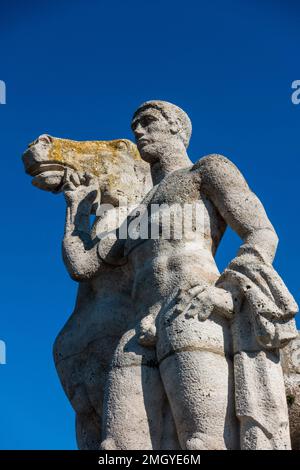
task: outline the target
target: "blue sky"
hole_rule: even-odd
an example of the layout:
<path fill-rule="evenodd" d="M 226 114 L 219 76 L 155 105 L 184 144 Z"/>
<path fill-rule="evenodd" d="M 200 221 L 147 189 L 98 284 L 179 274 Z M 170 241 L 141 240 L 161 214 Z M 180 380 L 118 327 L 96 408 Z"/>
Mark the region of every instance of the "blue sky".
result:
<path fill-rule="evenodd" d="M 140 103 L 149 99 L 161 99 L 173 102 L 187 111 L 193 121 L 193 132 L 189 153 L 193 161 L 208 153 L 221 153 L 230 158 L 243 172 L 252 188 L 261 199 L 278 233 L 280 240 L 275 266 L 296 298 L 300 302 L 298 275 L 299 257 L 299 204 L 300 107 L 291 103 L 291 82 L 299 78 L 300 5 L 297 1 L 260 0 L 160 1 L 104 1 L 88 0 L 32 1 L 2 0 L 0 8 L 0 77 L 7 85 L 7 105 L 0 105 L 1 205 L 1 319 L 0 338 L 7 343 L 7 365 L 0 365 L 0 449 L 76 449 L 73 412 L 61 388 L 52 360 L 52 343 L 73 309 L 77 285 L 69 279 L 61 259 L 60 247 L 64 220 L 64 199 L 33 188 L 23 170 L 21 155 L 28 143 L 42 133 L 79 140 L 131 138 L 130 117 Z M 227 232 L 217 258 L 221 270 L 234 255 L 239 243 L 237 236 Z"/>

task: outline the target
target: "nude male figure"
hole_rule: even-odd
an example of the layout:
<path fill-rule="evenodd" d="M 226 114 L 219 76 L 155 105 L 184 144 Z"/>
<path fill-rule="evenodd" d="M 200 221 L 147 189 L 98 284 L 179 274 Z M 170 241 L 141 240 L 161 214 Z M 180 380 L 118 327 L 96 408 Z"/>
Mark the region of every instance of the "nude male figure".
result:
<path fill-rule="evenodd" d="M 150 164 L 154 187 L 145 198 L 144 203 L 148 208 L 152 204 L 166 204 L 171 205 L 197 204 L 201 206 L 204 220 L 203 228 L 191 237 L 191 233 L 184 233 L 182 239 L 170 238 L 127 240 L 125 251 L 134 273 L 132 299 L 136 309 L 136 323 L 134 328 L 124 335 L 115 354 L 107 391 L 104 427 L 104 441 L 101 448 L 143 448 L 137 436 L 148 431 L 141 428 L 148 423 L 139 423 L 138 416 L 127 414 L 128 404 L 141 394 L 144 398 L 144 406 L 154 401 L 156 374 L 152 384 L 151 366 L 149 358 L 156 359 L 160 374 L 175 423 L 180 448 L 196 450 L 207 449 L 239 449 L 238 426 L 234 407 L 231 334 L 228 320 L 234 309 L 234 299 L 231 293 L 214 286 L 220 275 L 214 259 L 215 253 L 227 224 L 242 238 L 243 246 L 254 247 L 266 262 L 272 263 L 277 245 L 277 236 L 260 202 L 250 189 L 240 172 L 231 162 L 221 155 L 210 155 L 193 164 L 186 152 L 191 134 L 191 124 L 187 115 L 179 108 L 167 102 L 151 101 L 143 104 L 134 114 L 132 125 L 138 148 L 143 159 Z M 155 408 L 150 406 L 147 410 L 149 426 L 154 422 L 163 435 L 165 413 L 158 401 L 164 398 L 158 395 Z M 188 313 L 177 308 L 181 298 L 193 293 L 198 295 L 198 308 Z M 131 430 L 136 433 L 136 440 L 126 432 L 127 419 Z M 151 334 L 157 345 L 151 347 Z M 159 446 L 157 436 L 153 446 Z"/>

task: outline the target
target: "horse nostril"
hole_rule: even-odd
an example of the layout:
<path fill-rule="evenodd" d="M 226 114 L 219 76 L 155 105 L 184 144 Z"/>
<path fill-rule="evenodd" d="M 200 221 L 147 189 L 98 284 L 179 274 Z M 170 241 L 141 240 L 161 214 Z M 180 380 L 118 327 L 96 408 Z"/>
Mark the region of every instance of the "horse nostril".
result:
<path fill-rule="evenodd" d="M 51 144 L 52 140 L 51 136 L 47 135 L 48 134 L 43 134 L 38 137 L 37 142 L 43 142 L 49 144 Z"/>

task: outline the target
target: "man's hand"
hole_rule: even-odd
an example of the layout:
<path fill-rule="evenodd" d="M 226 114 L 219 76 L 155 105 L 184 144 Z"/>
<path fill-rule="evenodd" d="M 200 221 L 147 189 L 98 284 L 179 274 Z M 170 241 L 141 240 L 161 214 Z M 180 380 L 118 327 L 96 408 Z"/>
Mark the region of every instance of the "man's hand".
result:
<path fill-rule="evenodd" d="M 200 285 L 193 287 L 187 291 L 181 291 L 178 298 L 179 302 L 177 306 L 177 313 L 183 313 L 188 318 L 193 318 L 197 316 L 200 321 L 205 321 L 213 312 L 218 313 L 228 318 L 232 318 L 234 311 L 234 300 L 232 294 L 225 290 L 217 287 Z"/>
<path fill-rule="evenodd" d="M 154 347 L 157 341 L 157 335 L 155 323 L 155 319 L 151 314 L 149 315 L 148 315 L 142 319 L 139 325 L 139 343 L 143 346 L 150 347 Z"/>
<path fill-rule="evenodd" d="M 90 209 L 94 202 L 100 198 L 98 198 L 99 192 L 99 187 L 97 179 L 93 175 L 86 173 L 78 173 L 73 170 L 66 168 L 64 177 L 64 181 L 63 190 L 66 202 L 68 206 L 77 206 L 81 205 L 83 209 L 84 208 Z"/>

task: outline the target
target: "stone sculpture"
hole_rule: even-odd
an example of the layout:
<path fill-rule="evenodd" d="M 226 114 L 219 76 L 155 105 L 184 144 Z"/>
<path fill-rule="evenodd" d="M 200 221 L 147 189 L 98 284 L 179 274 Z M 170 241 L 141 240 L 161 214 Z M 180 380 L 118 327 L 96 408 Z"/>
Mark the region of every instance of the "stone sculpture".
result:
<path fill-rule="evenodd" d="M 79 143 L 42 136 L 24 155 L 25 166 L 39 188 L 54 191 L 64 191 L 67 203 L 66 229 L 63 244 L 64 259 L 71 276 L 80 283 L 75 311 L 57 339 L 54 348 L 57 368 L 65 390 L 77 414 L 77 437 L 79 448 L 125 449 L 290 449 L 288 413 L 279 351 L 297 336 L 294 317 L 298 310 L 295 301 L 272 266 L 278 240 L 275 232 L 260 202 L 250 189 L 238 169 L 224 156 L 212 154 L 192 164 L 186 152 L 191 133 L 191 121 L 181 109 L 167 102 L 153 101 L 143 104 L 135 113 L 132 124 L 142 162 L 133 144 L 126 141 Z M 89 227 L 89 214 L 106 201 L 117 207 L 119 194 L 127 197 L 132 206 L 143 203 L 127 217 L 127 225 L 134 224 L 140 231 L 137 237 L 99 239 L 96 235 L 111 213 L 96 217 L 93 228 Z M 227 224 L 243 239 L 238 254 L 220 276 L 214 256 Z M 159 207 L 158 237 L 145 236 L 141 228 L 143 219 L 151 228 L 153 204 Z M 160 220 L 171 211 L 169 235 L 165 238 Z M 178 215 L 187 204 L 190 208 L 188 229 Z M 149 163 L 153 184 L 150 190 Z M 185 226 L 178 239 L 176 231 Z M 200 214 L 200 226 L 194 216 Z"/>

